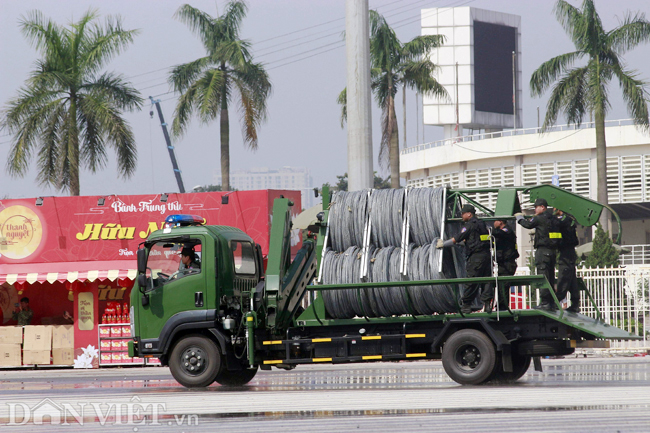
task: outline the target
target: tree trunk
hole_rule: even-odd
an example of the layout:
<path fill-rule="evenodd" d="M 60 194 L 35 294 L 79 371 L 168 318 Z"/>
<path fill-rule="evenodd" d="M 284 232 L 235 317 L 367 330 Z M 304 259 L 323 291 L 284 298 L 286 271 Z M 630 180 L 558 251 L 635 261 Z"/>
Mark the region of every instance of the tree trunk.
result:
<path fill-rule="evenodd" d="M 602 108 L 596 108 L 595 113 L 596 145 L 597 171 L 597 201 L 603 204 L 608 204 L 607 172 L 606 140 L 605 135 L 605 121 Z M 609 231 L 611 236 L 611 221 L 610 212 L 604 208 L 600 218 L 600 222 L 604 230 Z"/>
<path fill-rule="evenodd" d="M 230 182 L 230 170 L 229 147 L 229 117 L 226 97 L 224 93 L 221 106 L 220 121 L 221 158 L 221 171 L 222 191 L 231 191 Z"/>
<path fill-rule="evenodd" d="M 389 139 L 389 157 L 391 176 L 391 188 L 400 188 L 399 158 L 399 142 L 398 129 L 395 108 L 394 100 L 391 96 L 389 110 L 390 122 L 393 126 L 392 133 Z"/>
<path fill-rule="evenodd" d="M 70 106 L 68 147 L 67 152 L 69 167 L 69 192 L 71 196 L 80 196 L 79 164 L 79 141 L 78 130 L 76 121 L 77 115 L 76 96 L 73 91 L 70 98 Z"/>

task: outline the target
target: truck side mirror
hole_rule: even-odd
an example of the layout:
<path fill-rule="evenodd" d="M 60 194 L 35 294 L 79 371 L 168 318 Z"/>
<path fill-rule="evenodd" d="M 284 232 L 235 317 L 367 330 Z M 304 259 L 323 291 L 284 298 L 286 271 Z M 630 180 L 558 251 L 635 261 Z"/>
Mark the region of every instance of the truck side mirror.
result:
<path fill-rule="evenodd" d="M 142 292 L 146 291 L 147 278 L 145 274 L 143 273 L 142 273 L 138 275 L 138 285 L 140 289 Z"/>
<path fill-rule="evenodd" d="M 145 274 L 146 272 L 146 250 L 143 248 L 141 248 L 137 250 L 137 266 L 138 274 Z"/>

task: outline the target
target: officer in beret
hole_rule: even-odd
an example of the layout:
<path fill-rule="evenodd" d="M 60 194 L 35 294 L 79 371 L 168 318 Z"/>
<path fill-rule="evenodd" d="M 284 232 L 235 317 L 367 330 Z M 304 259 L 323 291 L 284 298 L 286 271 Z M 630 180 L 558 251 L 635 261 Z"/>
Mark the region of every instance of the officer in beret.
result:
<path fill-rule="evenodd" d="M 538 198 L 534 203 L 535 209 L 535 215 L 529 220 L 525 219 L 522 213 L 515 214 L 518 223 L 523 227 L 529 229 L 535 229 L 534 245 L 535 249 L 535 263 L 538 275 L 544 275 L 554 289 L 555 280 L 556 250 L 561 239 L 558 219 L 554 216 L 548 208 L 548 204 L 546 200 L 542 198 Z M 541 303 L 534 309 L 540 309 L 554 312 L 557 308 L 550 292 L 546 289 L 540 289 Z"/>
<path fill-rule="evenodd" d="M 200 264 L 197 262 L 196 255 L 192 247 L 186 247 L 182 248 L 181 255 L 181 262 L 185 269 L 184 273 L 188 274 L 191 273 L 196 273 L 200 272 Z"/>
<path fill-rule="evenodd" d="M 489 233 L 485 223 L 476 217 L 476 209 L 471 205 L 466 204 L 461 209 L 461 214 L 464 224 L 459 235 L 443 242 L 440 238 L 435 246 L 438 248 L 450 247 L 457 243 L 464 242 L 467 250 L 467 261 L 466 268 L 468 277 L 491 277 L 491 265 Z M 474 283 L 466 285 L 465 291 L 462 295 L 461 310 L 462 314 L 468 314 L 472 312 L 471 305 L 479 292 L 479 289 L 483 284 Z M 492 296 L 491 290 L 487 290 L 489 286 L 482 289 L 481 300 L 487 308 L 490 305 Z"/>

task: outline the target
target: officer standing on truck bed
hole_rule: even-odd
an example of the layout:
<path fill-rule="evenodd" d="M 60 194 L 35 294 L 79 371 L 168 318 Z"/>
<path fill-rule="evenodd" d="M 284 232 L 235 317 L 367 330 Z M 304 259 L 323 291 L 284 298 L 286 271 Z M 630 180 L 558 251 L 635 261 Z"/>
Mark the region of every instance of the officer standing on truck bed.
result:
<path fill-rule="evenodd" d="M 548 209 L 548 204 L 546 200 L 542 198 L 537 198 L 534 204 L 535 208 L 535 215 L 530 220 L 526 220 L 522 213 L 515 214 L 518 223 L 525 228 L 530 229 L 535 229 L 534 245 L 535 249 L 535 263 L 538 275 L 544 275 L 553 289 L 555 285 L 555 277 L 556 249 L 562 236 L 559 230 L 559 221 Z M 557 308 L 550 292 L 546 289 L 541 289 L 540 292 L 541 301 L 540 305 L 533 308 L 551 311 L 555 311 Z"/>
<path fill-rule="evenodd" d="M 575 248 L 579 243 L 576 231 L 576 222 L 572 215 L 567 214 L 560 210 L 556 210 L 556 217 L 560 223 L 560 230 L 562 234 L 562 238 L 558 249 L 559 253 L 558 262 L 558 273 L 557 292 L 558 300 L 562 301 L 566 296 L 570 292 L 571 305 L 565 310 L 574 313 L 579 313 L 580 309 L 580 291 L 577 284 L 576 266 L 577 256 Z"/>
<path fill-rule="evenodd" d="M 476 212 L 474 206 L 466 204 L 461 209 L 461 214 L 464 224 L 459 235 L 443 242 L 440 238 L 436 245 L 437 248 L 450 247 L 457 243 L 464 241 L 467 249 L 467 261 L 466 268 L 468 277 L 491 277 L 491 266 L 489 234 L 486 224 L 475 216 Z M 461 311 L 464 315 L 472 312 L 471 305 L 478 294 L 481 283 L 466 284 L 465 290 L 462 296 Z M 486 288 L 482 291 L 481 300 L 486 307 L 491 303 L 492 293 Z"/>
<path fill-rule="evenodd" d="M 492 234 L 495 239 L 496 253 L 496 259 L 498 266 L 498 276 L 510 276 L 515 275 L 517 267 L 516 260 L 519 256 L 517 249 L 517 243 L 516 234 L 512 227 L 508 226 L 506 221 L 497 219 L 494 223 L 494 227 Z M 500 290 L 498 293 L 499 299 L 499 308 L 506 308 L 507 297 L 506 299 Z"/>

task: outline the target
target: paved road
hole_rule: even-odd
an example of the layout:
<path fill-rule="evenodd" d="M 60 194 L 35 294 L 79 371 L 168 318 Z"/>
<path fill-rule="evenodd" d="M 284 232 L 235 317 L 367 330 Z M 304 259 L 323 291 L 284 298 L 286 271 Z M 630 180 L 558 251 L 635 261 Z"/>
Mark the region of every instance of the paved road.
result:
<path fill-rule="evenodd" d="M 3 433 L 13 431 L 92 431 L 96 430 L 152 432 L 236 431 L 294 432 L 389 431 L 525 432 L 650 432 L 650 358 L 613 358 L 544 360 L 544 373 L 529 371 L 518 383 L 506 386 L 460 386 L 449 380 L 439 362 L 384 363 L 342 366 L 317 365 L 289 371 L 260 372 L 249 386 L 231 389 L 215 385 L 203 390 L 187 390 L 176 384 L 166 368 L 131 368 L 84 371 L 74 370 L 32 370 L 0 371 L 0 425 Z M 24 426 L 7 425 L 10 421 L 20 425 L 25 410 L 31 414 L 31 422 Z M 67 425 L 57 416 L 66 412 Z M 50 414 L 39 424 L 42 413 Z"/>

